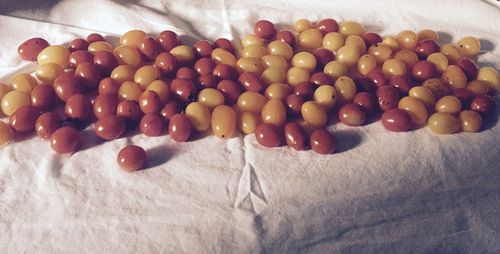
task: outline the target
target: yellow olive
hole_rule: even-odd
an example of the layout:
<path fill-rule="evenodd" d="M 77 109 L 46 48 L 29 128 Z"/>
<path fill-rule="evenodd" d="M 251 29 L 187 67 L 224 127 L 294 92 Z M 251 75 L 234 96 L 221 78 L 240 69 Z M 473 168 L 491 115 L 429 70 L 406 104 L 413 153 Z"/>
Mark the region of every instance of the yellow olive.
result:
<path fill-rule="evenodd" d="M 409 92 L 409 96 L 418 99 L 429 109 L 433 109 L 436 102 L 436 98 L 431 90 L 425 87 L 421 86 L 418 86 L 411 88 Z"/>
<path fill-rule="evenodd" d="M 239 128 L 243 133 L 248 134 L 254 133 L 257 126 L 261 123 L 261 119 L 260 116 L 250 112 L 244 112 L 240 114 L 239 123 Z"/>
<path fill-rule="evenodd" d="M 240 73 L 247 72 L 255 73 L 257 74 L 261 74 L 264 68 L 263 67 L 261 61 L 257 58 L 247 57 L 243 57 L 237 60 L 237 68 Z"/>
<path fill-rule="evenodd" d="M 124 82 L 123 82 L 118 91 L 118 95 L 119 99 L 123 100 L 134 101 L 139 101 L 139 98 L 142 93 L 142 91 L 139 85 L 131 81 L 126 81 Z"/>
<path fill-rule="evenodd" d="M 37 80 L 32 76 L 28 74 L 24 73 L 19 73 L 10 78 L 10 82 L 12 89 L 17 90 L 28 92 L 31 92 L 38 84 Z"/>
<path fill-rule="evenodd" d="M 112 72 L 111 71 L 110 77 L 117 81 L 118 83 L 122 83 L 126 81 L 133 81 L 134 79 L 135 70 L 132 66 L 126 65 L 120 65 L 116 67 L 115 67 Z"/>
<path fill-rule="evenodd" d="M 296 54 L 295 54 L 292 59 L 292 65 L 295 67 L 300 67 L 305 69 L 311 72 L 316 68 L 317 61 L 313 54 L 312 54 L 308 52 L 300 52 Z"/>
<path fill-rule="evenodd" d="M 463 110 L 465 111 L 461 111 L 459 115 L 459 119 L 461 123 L 462 129 L 465 132 L 477 132 L 480 130 L 482 123 L 482 119 L 480 115 L 476 111 L 472 110 Z"/>
<path fill-rule="evenodd" d="M 313 28 L 313 24 L 309 20 L 305 19 L 298 19 L 294 24 L 294 30 L 299 34 L 306 30 Z"/>
<path fill-rule="evenodd" d="M 397 42 L 396 38 L 395 38 L 391 36 L 387 36 L 386 38 L 385 36 L 381 43 L 382 44 L 388 46 L 390 49 L 391 47 L 392 52 L 396 52 L 400 50 L 401 46 L 400 48 L 398 41 Z"/>
<path fill-rule="evenodd" d="M 332 61 L 325 65 L 324 69 L 324 73 L 336 79 L 347 74 L 347 67 L 343 64 L 338 61 Z"/>
<path fill-rule="evenodd" d="M 223 94 L 218 90 L 214 88 L 205 88 L 200 91 L 198 95 L 198 102 L 199 102 L 205 105 L 211 109 L 212 109 L 220 105 L 224 104 L 224 99 L 225 101 Z"/>
<path fill-rule="evenodd" d="M 319 29 L 313 28 L 306 30 L 299 34 L 299 39 L 298 41 L 300 46 L 305 49 L 309 51 L 314 51 L 312 50 L 322 47 L 323 37 Z"/>
<path fill-rule="evenodd" d="M 126 45 L 116 47 L 113 51 L 113 55 L 117 58 L 118 64 L 123 65 L 129 65 L 133 67 L 138 67 L 142 62 L 142 58 L 139 51 L 134 47 Z"/>
<path fill-rule="evenodd" d="M 132 30 L 125 32 L 120 38 L 120 44 L 123 45 L 128 45 L 133 47 L 137 47 L 141 42 L 142 40 L 146 35 L 146 33 L 144 31 L 140 30 Z"/>
<path fill-rule="evenodd" d="M 352 35 L 356 35 L 360 36 L 366 31 L 364 27 L 360 23 L 353 21 L 343 21 L 345 22 L 341 22 L 339 26 L 339 31 L 342 35 L 347 36 Z"/>
<path fill-rule="evenodd" d="M 439 72 L 442 73 L 446 68 L 449 64 L 448 58 L 443 54 L 441 53 L 432 53 L 427 57 L 427 61 L 433 62 Z"/>
<path fill-rule="evenodd" d="M 346 76 L 340 76 L 335 82 L 334 86 L 337 92 L 338 100 L 343 103 L 347 103 L 352 101 L 352 100 L 356 94 L 356 86 L 354 82 L 350 77 Z"/>
<path fill-rule="evenodd" d="M 96 52 L 103 51 L 107 51 L 111 53 L 113 52 L 113 46 L 108 43 L 109 42 L 103 41 L 97 41 L 89 44 L 88 49 L 89 52 L 93 54 Z"/>
<path fill-rule="evenodd" d="M 492 90 L 500 90 L 500 77 L 497 71 L 497 70 L 492 67 L 480 67 L 478 71 L 477 79 L 480 80 L 484 81 L 489 85 Z"/>
<path fill-rule="evenodd" d="M 462 58 L 462 56 L 460 52 L 456 46 L 452 44 L 446 44 L 442 46 L 441 45 L 441 50 L 440 52 L 447 57 L 450 64 L 454 64 L 455 63 L 460 59 Z"/>
<path fill-rule="evenodd" d="M 261 75 L 262 79 L 263 79 L 265 84 L 268 85 L 274 83 L 280 83 L 285 82 L 287 77 L 286 74 L 285 70 L 278 68 L 271 67 L 271 68 L 266 69 Z"/>
<path fill-rule="evenodd" d="M 465 88 L 467 84 L 467 78 L 463 71 L 462 72 L 461 68 L 455 65 L 451 65 L 447 66 L 442 75 L 442 79 L 446 81 L 448 85 L 454 88 Z"/>
<path fill-rule="evenodd" d="M 195 50 L 190 46 L 184 45 L 180 45 L 171 49 L 169 53 L 175 57 L 180 65 L 184 66 L 192 64 L 195 60 L 196 55 L 195 54 Z M 212 57 L 213 59 L 214 52 L 216 50 L 212 51 Z M 231 66 L 235 66 L 234 62 Z"/>
<path fill-rule="evenodd" d="M 43 65 L 49 63 L 53 63 L 59 65 L 60 67 L 65 68 L 69 66 L 69 61 L 68 61 L 70 53 L 70 51 L 65 47 L 57 45 L 50 45 L 44 49 L 38 54 L 37 59 L 39 65 Z"/>
<path fill-rule="evenodd" d="M 344 39 L 344 38 L 340 33 L 334 32 L 330 32 L 325 35 L 322 42 L 322 46 L 325 48 L 330 50 L 331 51 L 335 52 L 345 44 Z"/>
<path fill-rule="evenodd" d="M 259 59 L 263 56 L 267 54 L 268 54 L 268 49 L 261 44 L 251 44 L 251 45 L 244 47 L 241 53 L 241 57 L 250 57 Z"/>
<path fill-rule="evenodd" d="M 162 80 L 156 80 L 152 82 L 151 82 L 146 89 L 146 90 L 155 92 L 160 98 L 161 101 L 163 105 L 164 104 L 168 102 L 170 98 L 170 90 L 168 85 Z"/>
<path fill-rule="evenodd" d="M 356 65 L 357 62 L 360 56 L 360 51 L 357 46 L 351 45 L 346 45 L 338 49 L 338 50 L 336 54 L 336 60 L 341 63 L 345 65 L 348 69 L 349 68 L 353 66 Z"/>
<path fill-rule="evenodd" d="M 261 114 L 261 118 L 263 123 L 265 123 L 273 125 L 277 127 L 280 127 L 284 125 L 286 121 L 287 116 L 287 112 L 284 104 L 281 100 L 277 99 L 270 99 L 264 106 L 262 109 Z"/>
<path fill-rule="evenodd" d="M 259 114 L 264 106 L 266 104 L 267 100 L 264 96 L 257 92 L 251 91 L 246 91 L 239 96 L 237 102 L 238 109 L 242 112 L 251 112 L 257 114 Z"/>
<path fill-rule="evenodd" d="M 377 61 L 375 57 L 369 54 L 365 54 L 359 58 L 357 65 L 359 73 L 363 75 L 364 76 L 365 75 L 370 71 L 374 69 L 377 65 Z"/>
<path fill-rule="evenodd" d="M 210 127 L 211 120 L 211 116 L 210 109 L 205 105 L 198 102 L 191 102 L 186 108 L 185 113 L 191 122 L 193 128 L 200 132 L 202 132 L 206 130 Z"/>
<path fill-rule="evenodd" d="M 419 42 L 420 41 L 427 39 L 430 39 L 436 41 L 440 40 L 439 39 L 438 33 L 430 29 L 424 29 L 417 32 L 417 36 Z"/>
<path fill-rule="evenodd" d="M 350 35 L 346 37 L 345 41 L 345 45 L 353 45 L 357 47 L 360 51 L 360 53 L 364 54 L 366 51 L 367 50 L 365 42 L 359 35 Z"/>
<path fill-rule="evenodd" d="M 472 94 L 477 95 L 483 95 L 487 94 L 490 90 L 490 87 L 486 81 L 480 80 L 473 80 L 468 83 L 467 88 Z"/>
<path fill-rule="evenodd" d="M 426 123 L 428 117 L 428 113 L 427 109 L 423 103 L 418 99 L 414 97 L 408 96 L 406 96 L 401 99 L 398 104 L 398 108 L 403 110 L 407 112 L 411 117 L 414 124 L 419 125 Z"/>
<path fill-rule="evenodd" d="M 9 125 L 2 121 L 0 121 L 0 147 L 13 141 L 14 139 L 14 133 L 12 129 L 11 129 Z"/>
<path fill-rule="evenodd" d="M 308 101 L 304 103 L 303 103 L 301 107 L 301 114 L 303 118 L 306 122 L 312 126 L 317 127 L 322 127 L 326 125 L 328 119 L 327 114 L 324 108 L 316 102 L 312 101 Z"/>
<path fill-rule="evenodd" d="M 466 37 L 464 37 L 459 40 L 457 44 L 459 52 L 464 56 L 469 57 L 473 57 L 477 55 L 480 51 L 481 47 L 481 43 L 480 42 L 477 38 L 470 36 Z"/>
<path fill-rule="evenodd" d="M 287 73 L 287 81 L 290 85 L 294 86 L 302 82 L 304 82 L 309 81 L 310 77 L 310 73 L 305 69 L 300 67 L 293 67 L 289 69 Z"/>
<path fill-rule="evenodd" d="M 368 54 L 372 55 L 377 61 L 377 63 L 381 64 L 385 61 L 391 58 L 392 58 L 392 50 L 389 46 L 379 43 L 378 43 L 369 47 L 368 52 Z"/>
<path fill-rule="evenodd" d="M 460 112 L 462 108 L 461 102 L 457 97 L 450 95 L 441 98 L 436 102 L 435 109 L 438 112 L 456 114 Z"/>
<path fill-rule="evenodd" d="M 0 102 L 1 100 L 5 95 L 6 94 L 14 89 L 11 88 L 11 87 L 6 84 L 0 83 Z"/>
<path fill-rule="evenodd" d="M 13 90 L 4 95 L 1 101 L 1 107 L 2 111 L 6 116 L 10 116 L 18 109 L 24 106 L 31 105 L 31 98 L 29 93 L 23 91 Z"/>
<path fill-rule="evenodd" d="M 418 56 L 416 54 L 413 50 L 403 49 L 395 53 L 394 58 L 402 61 L 405 63 L 408 70 L 412 70 L 411 69 L 419 60 Z"/>
<path fill-rule="evenodd" d="M 282 83 L 275 83 L 271 84 L 266 88 L 265 93 L 266 98 L 271 99 L 278 99 L 282 100 L 286 99 L 286 97 L 292 93 L 292 89 L 290 85 Z"/>
<path fill-rule="evenodd" d="M 390 59 L 386 61 L 385 61 L 382 67 L 382 70 L 386 78 L 389 79 L 393 76 L 396 75 L 406 75 L 407 71 L 406 65 L 403 61 L 396 59 Z"/>
<path fill-rule="evenodd" d="M 458 132 L 461 127 L 461 123 L 456 117 L 449 113 L 446 113 L 438 112 L 431 115 L 428 120 L 428 124 L 430 129 L 434 132 L 440 134 L 452 134 Z"/>
<path fill-rule="evenodd" d="M 61 65 L 53 63 L 46 63 L 38 66 L 35 71 L 35 75 L 43 84 L 47 84 L 51 85 L 56 77 L 64 73 L 64 70 L 62 66 L 61 68 Z"/>
<path fill-rule="evenodd" d="M 229 106 L 225 105 L 219 105 L 213 110 L 211 118 L 211 127 L 212 131 L 217 137 L 222 138 L 230 138 L 234 134 L 238 122 L 237 115 L 233 108 Z"/>
<path fill-rule="evenodd" d="M 332 86 L 328 85 L 325 85 L 318 87 L 314 92 L 313 98 L 315 102 L 324 107 L 326 111 L 328 111 L 334 107 L 336 103 L 337 99 L 337 90 Z"/>
<path fill-rule="evenodd" d="M 265 68 L 277 68 L 281 69 L 285 71 L 288 69 L 288 64 L 286 60 L 286 59 L 281 56 L 275 55 L 265 55 L 261 57 L 261 60 Z"/>
<path fill-rule="evenodd" d="M 451 93 L 451 89 L 449 85 L 444 79 L 438 78 L 432 78 L 424 81 L 421 85 L 422 86 L 427 88 L 432 91 L 432 92 L 437 100 L 438 99 L 442 97 Z"/>
<path fill-rule="evenodd" d="M 243 37 L 241 41 L 243 47 L 247 47 L 251 45 L 257 44 L 258 45 L 263 45 L 263 40 L 259 36 L 252 34 L 248 34 Z"/>
<path fill-rule="evenodd" d="M 217 48 L 212 51 L 211 58 L 218 64 L 226 64 L 235 67 L 237 62 L 237 61 L 234 55 L 228 51 L 225 50 L 220 48 Z"/>
<path fill-rule="evenodd" d="M 284 59 L 289 60 L 292 58 L 293 54 L 293 50 L 290 45 L 280 40 L 276 40 L 271 42 L 268 46 L 268 50 L 269 54 L 282 56 Z"/>
<path fill-rule="evenodd" d="M 400 32 L 396 37 L 397 40 L 399 45 L 404 49 L 414 49 L 418 41 L 417 38 L 417 34 L 414 32 L 409 30 L 405 30 L 405 31 Z"/>
<path fill-rule="evenodd" d="M 154 66 L 150 65 L 147 65 L 140 68 L 135 72 L 134 77 L 134 82 L 138 84 L 144 89 L 148 87 L 153 81 L 159 79 L 160 75 L 160 72 L 158 68 Z"/>

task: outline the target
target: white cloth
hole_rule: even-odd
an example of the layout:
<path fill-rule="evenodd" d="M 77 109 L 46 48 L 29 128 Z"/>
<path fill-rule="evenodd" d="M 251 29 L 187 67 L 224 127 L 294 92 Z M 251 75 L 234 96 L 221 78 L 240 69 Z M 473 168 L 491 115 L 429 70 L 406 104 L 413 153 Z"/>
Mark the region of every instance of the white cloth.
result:
<path fill-rule="evenodd" d="M 47 142 L 37 138 L 26 138 L 0 148 L 0 250 L 9 253 L 243 253 L 272 252 L 345 253 L 500 253 L 500 124 L 496 123 L 500 110 L 497 106 L 496 116 L 486 124 L 486 130 L 474 134 L 436 135 L 426 127 L 406 133 L 393 133 L 384 130 L 379 121 L 356 129 L 337 124 L 329 127 L 338 140 L 338 153 L 322 157 L 311 151 L 298 152 L 286 147 L 267 149 L 258 145 L 252 135 L 224 140 L 211 136 L 185 143 L 176 143 L 167 136 L 153 138 L 137 135 L 103 143 L 98 141 L 91 129 L 84 131 L 84 149 L 72 155 L 54 155 Z M 473 35 L 482 39 L 484 52 L 479 57 L 479 63 L 500 69 L 500 8 L 492 2 L 462 0 L 382 1 L 325 0 L 309 1 L 227 1 L 223 0 L 175 1 L 68 1 L 57 2 L 46 17 L 33 17 L 41 22 L 0 15 L 0 82 L 7 82 L 12 73 L 33 71 L 33 65 L 20 60 L 16 51 L 18 44 L 31 37 L 43 37 L 53 44 L 68 43 L 71 39 L 97 31 L 114 38 L 127 30 L 138 28 L 153 33 L 168 29 L 184 34 L 184 38 L 238 38 L 252 31 L 253 23 L 259 19 L 270 19 L 284 28 L 300 17 L 315 20 L 325 17 L 363 22 L 369 30 L 388 35 L 406 29 L 432 28 L 440 32 L 443 41 L 455 41 L 462 36 Z M 150 167 L 140 172 L 126 173 L 120 170 L 116 162 L 117 151 L 129 143 L 140 145 L 148 151 Z"/>

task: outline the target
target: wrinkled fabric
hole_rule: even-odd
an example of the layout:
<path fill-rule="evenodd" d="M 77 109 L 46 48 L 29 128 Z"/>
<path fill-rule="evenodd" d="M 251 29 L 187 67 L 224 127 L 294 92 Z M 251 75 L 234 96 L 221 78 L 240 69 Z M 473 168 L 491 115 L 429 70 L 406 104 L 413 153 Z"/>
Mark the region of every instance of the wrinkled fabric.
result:
<path fill-rule="evenodd" d="M 34 137 L 23 138 L 0 149 L 0 249 L 7 253 L 313 253 L 500 253 L 500 126 L 497 122 L 500 111 L 497 105 L 496 114 L 485 123 L 484 131 L 472 134 L 436 135 L 426 127 L 406 133 L 393 133 L 385 130 L 379 121 L 356 129 L 338 123 L 328 126 L 337 139 L 337 152 L 323 157 L 311 151 L 298 152 L 286 147 L 270 149 L 259 146 L 252 135 L 238 135 L 227 140 L 202 135 L 187 143 L 176 143 L 167 136 L 149 138 L 139 134 L 108 142 L 98 141 L 91 127 L 83 132 L 84 143 L 81 150 L 71 155 L 56 155 L 50 148 L 48 142 Z M 494 1 L 347 1 L 278 1 L 208 0 L 186 1 L 51 1 L 47 10 L 42 6 L 18 8 L 19 3 L 6 1 L 0 18 L 0 82 L 6 83 L 15 72 L 32 72 L 36 66 L 18 59 L 16 49 L 20 43 L 31 37 L 43 37 L 53 44 L 68 44 L 70 40 L 97 31 L 116 44 L 119 35 L 131 29 L 141 29 L 153 34 L 169 29 L 179 33 L 187 43 L 203 38 L 214 40 L 223 37 L 235 40 L 252 31 L 254 21 L 268 19 L 285 28 L 301 17 L 316 20 L 326 17 L 363 22 L 370 31 L 394 36 L 399 30 L 432 28 L 440 32 L 441 43 L 455 41 L 468 34 L 482 39 L 483 52 L 478 58 L 479 64 L 500 68 L 500 9 Z M 130 174 L 120 170 L 116 162 L 117 152 L 128 143 L 145 147 L 149 156 L 148 169 Z"/>

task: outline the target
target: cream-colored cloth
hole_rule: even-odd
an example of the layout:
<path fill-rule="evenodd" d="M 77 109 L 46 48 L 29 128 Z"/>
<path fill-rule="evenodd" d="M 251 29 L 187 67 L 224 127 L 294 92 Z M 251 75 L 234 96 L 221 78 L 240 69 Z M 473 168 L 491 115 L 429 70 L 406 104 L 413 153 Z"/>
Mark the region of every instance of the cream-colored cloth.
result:
<path fill-rule="evenodd" d="M 288 253 L 500 253 L 500 124 L 496 123 L 500 109 L 497 113 L 482 132 L 474 134 L 436 135 L 426 127 L 407 133 L 390 133 L 378 121 L 359 128 L 350 128 L 338 123 L 329 127 L 336 137 L 338 146 L 336 154 L 321 156 L 311 151 L 298 152 L 286 147 L 267 149 L 259 146 L 251 135 L 222 140 L 212 136 L 185 143 L 176 143 L 167 136 L 152 138 L 139 135 L 101 143 L 90 128 L 84 132 L 85 148 L 71 156 L 54 154 L 45 140 L 29 138 L 0 148 L 0 252 L 6 253 Z M 0 82 L 6 82 L 14 72 L 33 70 L 33 65 L 19 60 L 16 49 L 21 42 L 34 36 L 46 38 L 51 44 L 68 43 L 72 38 L 99 31 L 116 41 L 117 35 L 136 27 L 152 33 L 168 29 L 176 31 L 189 41 L 199 38 L 238 38 L 252 31 L 253 23 L 259 19 L 270 19 L 285 28 L 301 17 L 316 20 L 326 17 L 363 22 L 368 29 L 385 35 L 394 34 L 403 29 L 432 28 L 439 31 L 443 42 L 455 41 L 462 36 L 473 35 L 482 38 L 484 52 L 479 58 L 479 64 L 500 68 L 500 7 L 485 2 L 464 0 L 450 1 L 354 1 L 350 0 L 282 1 L 203 0 L 189 1 L 70 1 L 58 1 L 48 12 L 49 17 L 35 16 L 36 21 L 0 15 Z M 149 169 L 134 173 L 126 173 L 117 168 L 116 153 L 129 142 L 144 147 L 149 155 Z"/>

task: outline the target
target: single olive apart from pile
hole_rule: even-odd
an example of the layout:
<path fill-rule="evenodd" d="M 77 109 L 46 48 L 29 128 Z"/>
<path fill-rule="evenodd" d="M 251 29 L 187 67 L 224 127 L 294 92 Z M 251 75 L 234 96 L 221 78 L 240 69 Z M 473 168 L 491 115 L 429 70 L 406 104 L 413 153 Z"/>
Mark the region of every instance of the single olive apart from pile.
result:
<path fill-rule="evenodd" d="M 53 150 L 58 153 L 74 153 L 82 146 L 81 131 L 90 126 L 98 137 L 104 140 L 113 140 L 129 135 L 130 131 L 139 130 L 145 137 L 156 137 L 168 133 L 170 139 L 176 142 L 186 142 L 197 132 L 209 133 L 224 139 L 239 136 L 238 131 L 244 134 L 254 134 L 257 143 L 265 147 L 277 147 L 286 145 L 298 151 L 310 149 L 320 154 L 332 154 L 336 147 L 335 132 L 326 131 L 329 124 L 336 122 L 350 126 L 363 126 L 368 119 L 376 119 L 379 115 L 382 127 L 393 132 L 406 132 L 427 125 L 432 132 L 440 134 L 480 131 L 485 118 L 495 114 L 495 93 L 500 87 L 500 79 L 496 69 L 478 66 L 473 59 L 482 50 L 479 39 L 469 36 L 459 39 L 456 44 L 438 45 L 439 34 L 429 29 L 417 31 L 405 30 L 393 35 L 385 36 L 369 31 L 360 23 L 353 21 L 338 22 L 330 17 L 315 22 L 305 19 L 296 20 L 292 30 L 282 29 L 269 20 L 256 21 L 252 34 L 241 37 L 241 49 L 226 38 L 219 38 L 214 41 L 198 40 L 193 46 L 185 44 L 174 31 L 163 31 L 156 36 L 149 36 L 143 30 L 131 30 L 121 36 L 118 45 L 111 45 L 104 36 L 95 33 L 83 38 L 74 38 L 68 46 L 54 45 L 41 38 L 31 38 L 18 47 L 19 58 L 39 64 L 33 74 L 19 73 L 12 76 L 9 84 L 0 84 L 0 112 L 9 118 L 9 124 L 0 121 L 0 146 L 13 141 L 17 133 L 34 133 L 42 139 L 48 139 Z M 118 152 L 117 162 L 126 172 L 142 169 L 146 162 L 146 152 L 138 146 L 130 145 Z"/>

